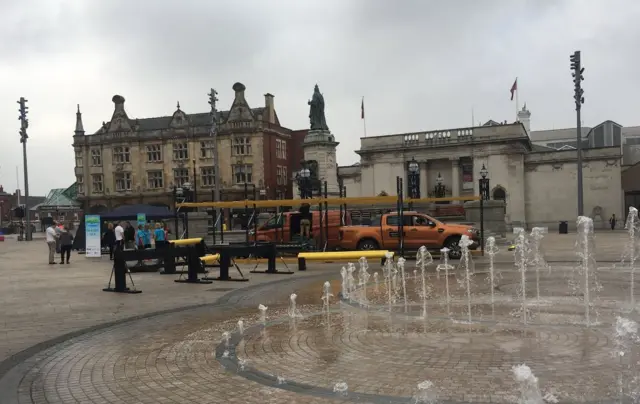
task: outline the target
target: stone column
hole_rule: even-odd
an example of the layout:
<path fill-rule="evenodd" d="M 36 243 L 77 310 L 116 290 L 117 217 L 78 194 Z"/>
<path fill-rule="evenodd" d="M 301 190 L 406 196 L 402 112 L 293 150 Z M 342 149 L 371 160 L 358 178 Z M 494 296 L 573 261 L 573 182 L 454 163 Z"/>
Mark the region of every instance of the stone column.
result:
<path fill-rule="evenodd" d="M 428 170 L 428 161 L 424 162 L 420 162 L 420 194 L 421 198 L 427 198 L 428 196 L 429 191 Z"/>
<path fill-rule="evenodd" d="M 452 165 L 451 170 L 452 182 L 451 186 L 452 192 L 452 197 L 460 197 L 460 179 L 459 158 L 451 158 L 451 163 Z M 453 204 L 459 204 L 459 201 L 454 201 Z"/>

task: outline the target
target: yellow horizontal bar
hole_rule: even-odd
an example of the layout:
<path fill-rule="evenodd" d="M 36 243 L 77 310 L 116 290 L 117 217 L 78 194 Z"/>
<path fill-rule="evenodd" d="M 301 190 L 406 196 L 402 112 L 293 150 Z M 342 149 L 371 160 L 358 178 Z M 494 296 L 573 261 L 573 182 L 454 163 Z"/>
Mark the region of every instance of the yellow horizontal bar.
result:
<path fill-rule="evenodd" d="M 385 250 L 366 250 L 364 251 L 346 251 L 324 252 L 306 252 L 298 254 L 298 258 L 301 258 L 315 260 L 350 259 L 369 258 L 384 258 L 389 251 Z M 391 254 L 393 255 L 393 251 Z"/>
<path fill-rule="evenodd" d="M 214 263 L 220 260 L 220 254 L 210 254 L 202 257 L 200 257 L 200 259 L 203 263 L 208 264 Z"/>
<path fill-rule="evenodd" d="M 180 246 L 193 245 L 198 244 L 202 242 L 202 238 L 188 238 L 190 239 L 170 240 L 169 241 L 169 242 L 175 244 L 173 245 Z"/>
<path fill-rule="evenodd" d="M 252 208 L 254 205 L 259 208 L 278 207 L 298 206 L 302 204 L 317 205 L 321 203 L 326 203 L 329 205 L 338 205 L 342 204 L 355 205 L 396 204 L 398 200 L 397 196 L 378 196 L 374 197 L 362 197 L 328 198 L 298 199 L 282 200 L 258 200 L 256 201 L 250 200 L 215 202 L 209 202 L 187 203 L 177 204 L 177 207 L 204 208 Z M 428 203 L 443 202 L 480 200 L 480 196 L 466 196 L 462 197 L 434 198 L 404 199 L 404 203 Z"/>

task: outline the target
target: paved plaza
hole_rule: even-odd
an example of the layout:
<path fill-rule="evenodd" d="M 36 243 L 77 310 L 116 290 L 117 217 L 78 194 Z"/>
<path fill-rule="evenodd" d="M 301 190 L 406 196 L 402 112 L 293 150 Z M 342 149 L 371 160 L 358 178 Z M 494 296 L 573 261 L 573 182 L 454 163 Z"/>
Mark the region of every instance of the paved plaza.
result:
<path fill-rule="evenodd" d="M 333 402 L 408 403 L 420 392 L 417 385 L 431 380 L 434 393 L 443 401 L 517 402 L 519 392 L 511 367 L 525 362 L 539 379 L 540 390 L 563 401 L 603 402 L 615 399 L 619 360 L 612 355 L 619 344 L 611 333 L 615 316 L 629 308 L 629 270 L 618 265 L 626 241 L 624 232 L 598 232 L 596 259 L 602 262 L 591 327 L 585 326 L 582 296 L 565 287 L 573 270 L 575 235 L 548 234 L 542 246 L 552 271 L 540 273 L 541 300 L 536 300 L 534 270 L 526 274 L 529 323 L 523 324 L 518 297 L 519 273 L 514 270 L 513 255 L 503 248 L 496 258 L 496 270 L 502 274 L 493 300 L 487 281 L 487 258 L 475 258 L 475 273 L 472 280 L 472 303 L 468 306 L 457 269 L 449 279 L 429 268 L 428 317 L 424 318 L 419 278 L 413 278 L 414 262 L 408 260 L 406 285 L 409 303 L 406 312 L 401 298 L 394 297 L 390 316 L 387 291 L 379 264 L 370 263 L 369 273 L 380 272 L 380 284 L 366 287 L 367 306 L 354 299 L 339 304 L 341 263 L 309 265 L 308 271 L 287 275 L 248 274 L 253 265 L 241 266 L 249 283 L 221 282 L 205 285 L 175 284 L 175 277 L 143 272 L 131 275 L 142 294 L 126 295 L 101 292 L 109 279 L 110 263 L 107 258 L 95 261 L 74 253 L 70 265 L 47 266 L 45 241 L 26 243 L 8 241 L 0 244 L 0 304 L 0 403 L 329 403 Z M 324 282 L 329 280 L 333 296 L 329 312 L 323 310 L 321 298 Z M 289 294 L 297 293 L 297 317 L 289 318 Z M 267 306 L 265 319 L 260 317 L 259 304 Z M 451 300 L 443 293 L 450 278 Z M 349 387 L 345 393 L 333 392 L 343 384 Z M 472 323 L 465 322 L 470 307 Z"/>

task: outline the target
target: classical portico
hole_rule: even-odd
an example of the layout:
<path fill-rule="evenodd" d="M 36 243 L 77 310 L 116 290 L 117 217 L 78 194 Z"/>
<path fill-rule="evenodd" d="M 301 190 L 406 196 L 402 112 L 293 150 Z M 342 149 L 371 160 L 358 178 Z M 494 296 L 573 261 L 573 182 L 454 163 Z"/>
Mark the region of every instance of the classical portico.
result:
<path fill-rule="evenodd" d="M 479 172 L 484 164 L 489 173 L 490 198 L 506 202 L 505 221 L 509 226 L 557 226 L 558 221 L 565 220 L 572 223 L 576 216 L 576 151 L 559 151 L 531 144 L 526 126 L 528 121 L 509 124 L 494 124 L 475 127 L 362 138 L 360 150 L 356 151 L 362 158 L 358 166 L 340 167 L 339 174 L 349 196 L 371 196 L 383 193 L 394 195 L 396 191 L 396 175 L 404 178 L 405 194 L 409 195 L 408 163 L 414 159 L 419 165 L 420 197 L 436 197 L 435 188 L 439 179 L 445 190 L 445 197 L 459 197 L 479 195 Z M 620 214 L 622 210 L 619 148 L 608 147 L 583 150 L 585 213 L 604 212 L 605 216 L 613 213 Z"/>

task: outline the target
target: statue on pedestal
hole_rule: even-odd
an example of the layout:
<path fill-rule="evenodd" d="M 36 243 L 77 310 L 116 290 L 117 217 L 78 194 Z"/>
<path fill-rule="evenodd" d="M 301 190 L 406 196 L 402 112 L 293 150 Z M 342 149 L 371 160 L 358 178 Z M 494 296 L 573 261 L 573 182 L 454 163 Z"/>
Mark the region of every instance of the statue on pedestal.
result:
<path fill-rule="evenodd" d="M 323 95 L 320 93 L 318 85 L 316 84 L 314 89 L 314 93 L 311 100 L 307 102 L 310 107 L 310 111 L 309 115 L 310 121 L 310 130 L 324 130 L 328 131 L 329 129 L 326 122 L 325 113 L 325 105 Z"/>

